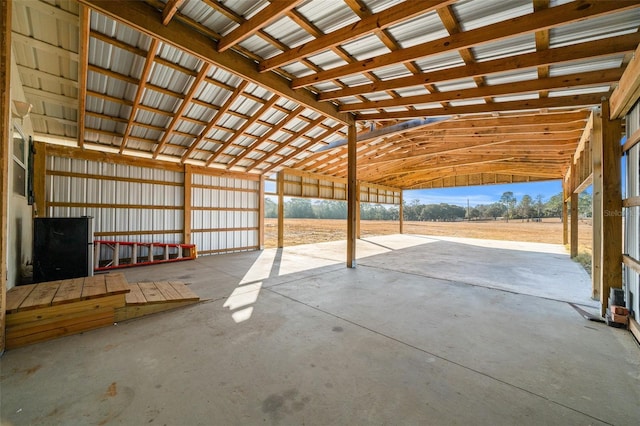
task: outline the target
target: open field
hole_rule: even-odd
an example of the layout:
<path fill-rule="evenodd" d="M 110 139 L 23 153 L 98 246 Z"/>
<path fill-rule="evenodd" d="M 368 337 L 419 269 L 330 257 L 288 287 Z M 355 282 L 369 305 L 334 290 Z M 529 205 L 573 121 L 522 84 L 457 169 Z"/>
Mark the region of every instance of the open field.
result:
<path fill-rule="evenodd" d="M 404 222 L 404 233 L 440 236 L 449 236 L 473 238 L 535 242 L 558 244 L 562 244 L 562 224 L 560 220 L 552 218 L 539 222 L 528 222 L 520 220 L 502 221 L 442 222 Z M 346 220 L 316 219 L 287 219 L 285 221 L 285 246 L 313 243 L 346 239 Z M 361 221 L 361 235 L 364 239 L 368 236 L 394 234 L 399 232 L 399 221 Z M 579 224 L 579 243 L 580 251 L 590 252 L 591 248 L 592 228 L 590 220 L 581 220 Z M 277 219 L 265 219 L 265 247 L 275 247 L 277 242 Z"/>

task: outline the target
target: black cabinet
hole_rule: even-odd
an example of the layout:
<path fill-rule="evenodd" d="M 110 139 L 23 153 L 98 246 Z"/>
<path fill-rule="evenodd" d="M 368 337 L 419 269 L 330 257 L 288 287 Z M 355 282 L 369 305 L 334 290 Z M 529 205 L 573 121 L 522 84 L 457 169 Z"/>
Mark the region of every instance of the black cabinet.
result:
<path fill-rule="evenodd" d="M 79 217 L 75 218 L 34 218 L 33 247 L 33 283 L 82 277 L 93 276 L 93 228 L 92 217 Z"/>

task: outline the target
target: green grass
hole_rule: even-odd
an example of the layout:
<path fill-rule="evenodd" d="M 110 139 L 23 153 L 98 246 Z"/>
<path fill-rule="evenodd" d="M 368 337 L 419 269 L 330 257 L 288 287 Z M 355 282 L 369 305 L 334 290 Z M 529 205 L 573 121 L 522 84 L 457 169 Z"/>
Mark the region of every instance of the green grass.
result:
<path fill-rule="evenodd" d="M 589 275 L 591 275 L 592 269 L 592 260 L 591 253 L 586 252 L 582 251 L 584 252 L 579 252 L 578 254 L 573 260 L 582 265 Z"/>

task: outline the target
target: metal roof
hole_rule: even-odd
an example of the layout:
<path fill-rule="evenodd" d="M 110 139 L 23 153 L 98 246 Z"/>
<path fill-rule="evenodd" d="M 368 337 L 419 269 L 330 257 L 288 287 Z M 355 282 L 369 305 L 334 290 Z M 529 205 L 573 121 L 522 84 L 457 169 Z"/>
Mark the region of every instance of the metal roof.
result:
<path fill-rule="evenodd" d="M 519 134 L 510 120 L 515 113 L 548 129 L 547 120 L 559 123 L 564 113 L 571 128 L 586 121 L 589 110 L 611 93 L 640 40 L 640 1 L 592 2 L 585 0 L 422 0 L 297 0 L 293 9 L 265 0 L 208 0 L 117 2 L 90 0 L 15 0 L 13 14 L 13 52 L 27 100 L 33 104 L 32 118 L 36 139 L 78 139 L 78 146 L 252 173 L 270 173 L 284 166 L 344 177 L 346 172 L 344 149 L 315 153 L 330 142 L 347 138 L 344 122 L 353 118 L 382 127 L 425 115 L 450 117 L 449 122 L 373 140 L 359 146 L 360 179 L 406 187 L 429 187 L 443 180 L 441 169 L 450 175 L 500 173 L 535 180 L 561 177 L 569 165 L 571 147 L 578 143 L 579 131 L 563 132 L 560 151 L 552 146 L 537 157 L 517 158 L 507 143 L 496 137 L 492 140 L 504 149 L 503 159 L 478 163 L 479 154 L 492 159 L 498 154 L 469 147 L 462 150 L 466 155 L 432 152 L 412 158 L 412 152 L 426 152 L 424 146 L 468 145 L 478 139 L 470 126 L 474 119 L 494 124 L 493 133 Z M 392 157 L 403 151 L 405 156 L 376 165 L 387 152 Z M 227 41 L 230 48 L 214 52 L 218 41 Z M 519 138 L 513 147 L 536 143 Z M 452 133 L 452 123 L 459 123 L 460 131 Z M 86 24 L 82 7 L 90 8 Z"/>

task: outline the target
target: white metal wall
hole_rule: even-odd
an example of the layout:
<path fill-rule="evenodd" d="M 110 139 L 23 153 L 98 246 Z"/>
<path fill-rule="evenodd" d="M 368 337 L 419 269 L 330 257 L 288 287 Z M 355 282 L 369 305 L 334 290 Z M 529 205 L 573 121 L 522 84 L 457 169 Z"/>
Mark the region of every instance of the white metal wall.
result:
<path fill-rule="evenodd" d="M 93 217 L 95 239 L 140 242 L 181 243 L 183 236 L 183 212 L 184 192 L 183 173 L 158 169 L 52 156 L 48 156 L 46 177 L 47 217 L 70 217 L 89 216 Z M 105 249 L 101 255 L 101 259 L 111 258 L 112 253 Z"/>
<path fill-rule="evenodd" d="M 240 179 L 241 178 L 205 175 L 194 173 L 192 177 L 191 204 L 191 242 L 197 245 L 199 254 L 209 254 L 259 249 L 259 210 L 260 180 Z"/>
<path fill-rule="evenodd" d="M 624 234 L 625 248 L 625 253 L 637 260 L 640 260 L 640 206 L 634 206 L 625 208 L 625 230 Z M 640 196 L 640 144 L 637 144 L 627 152 L 626 171 L 627 176 L 626 183 L 626 198 L 635 197 Z M 638 273 L 625 265 L 624 269 L 625 289 L 627 304 L 631 309 L 636 320 L 640 319 L 640 278 Z M 640 102 L 638 102 L 626 117 L 626 133 L 628 138 L 640 128 Z"/>

